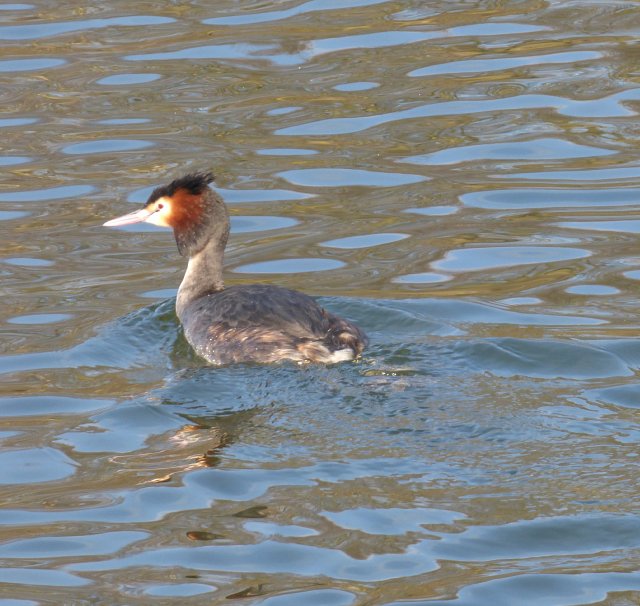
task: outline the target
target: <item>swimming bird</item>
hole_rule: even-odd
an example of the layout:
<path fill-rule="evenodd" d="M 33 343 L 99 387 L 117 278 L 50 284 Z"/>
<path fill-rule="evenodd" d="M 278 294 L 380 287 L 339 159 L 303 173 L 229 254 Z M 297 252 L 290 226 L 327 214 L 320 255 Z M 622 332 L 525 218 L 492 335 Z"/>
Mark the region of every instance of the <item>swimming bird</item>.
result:
<path fill-rule="evenodd" d="M 260 284 L 225 287 L 223 281 L 223 258 L 230 228 L 228 210 L 221 196 L 209 187 L 214 178 L 210 172 L 200 172 L 186 175 L 153 190 L 143 208 L 106 222 L 104 226 L 117 226 L 145 222 L 173 229 L 179 253 L 189 258 L 187 268 L 177 293 L 176 312 L 187 340 L 199 356 L 216 365 L 246 362 L 268 363 L 282 361 L 330 363 L 351 360 L 360 355 L 368 341 L 367 336 L 355 324 L 329 313 L 307 294 L 277 286 Z"/>

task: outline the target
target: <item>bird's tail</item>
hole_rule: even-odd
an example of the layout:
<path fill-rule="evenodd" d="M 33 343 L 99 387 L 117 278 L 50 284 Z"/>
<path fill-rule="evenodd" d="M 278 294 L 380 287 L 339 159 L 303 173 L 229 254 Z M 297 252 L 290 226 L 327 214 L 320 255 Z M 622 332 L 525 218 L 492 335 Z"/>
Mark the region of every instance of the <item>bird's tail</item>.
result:
<path fill-rule="evenodd" d="M 332 350 L 343 350 L 348 349 L 353 352 L 353 357 L 360 355 L 365 347 L 368 343 L 368 339 L 365 333 L 359 329 L 356 325 L 346 320 L 334 317 L 329 317 L 329 329 L 325 338 L 325 344 Z"/>

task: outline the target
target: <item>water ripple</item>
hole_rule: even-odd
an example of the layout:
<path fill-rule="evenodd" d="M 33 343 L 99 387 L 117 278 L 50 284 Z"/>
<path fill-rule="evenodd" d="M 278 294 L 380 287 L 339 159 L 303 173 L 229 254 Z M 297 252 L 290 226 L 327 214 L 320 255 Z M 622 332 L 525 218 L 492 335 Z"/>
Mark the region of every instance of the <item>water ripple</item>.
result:
<path fill-rule="evenodd" d="M 449 147 L 445 149 L 427 154 L 411 156 L 397 161 L 421 165 L 448 165 L 477 160 L 522 160 L 531 161 L 595 157 L 611 155 L 617 153 L 613 150 L 577 144 L 565 139 L 551 138 L 540 138 L 531 140 L 514 142 L 510 141 L 499 143 L 472 145 L 460 147 Z M 526 173 L 520 176 L 531 176 Z M 512 178 L 516 175 L 505 175 Z"/>
<path fill-rule="evenodd" d="M 625 362 L 614 354 L 585 343 L 571 342 L 553 342 L 553 348 L 548 340 L 518 340 L 509 338 L 507 339 L 492 339 L 485 342 L 464 346 L 468 357 L 479 367 L 499 376 L 510 376 L 519 375 L 540 378 L 555 378 L 560 377 L 577 379 L 630 376 L 634 373 Z"/>
<path fill-rule="evenodd" d="M 474 36 L 498 36 L 510 34 L 519 34 L 540 31 L 545 27 L 514 23 L 487 23 L 453 27 L 445 30 L 417 31 L 393 30 L 314 40 L 309 42 L 304 51 L 295 55 L 289 55 L 289 60 L 279 59 L 286 63 L 305 62 L 311 58 L 334 52 L 342 52 L 347 50 L 381 48 L 406 45 L 443 38 Z"/>
<path fill-rule="evenodd" d="M 0 202 L 29 202 L 64 199 L 87 195 L 95 191 L 95 187 L 84 185 L 70 185 L 64 186 L 33 190 L 0 193 Z"/>
<path fill-rule="evenodd" d="M 136 27 L 166 24 L 176 22 L 173 18 L 154 16 L 131 15 L 131 16 L 116 17 L 101 19 L 90 19 L 75 21 L 42 23 L 26 25 L 0 26 L 0 40 L 26 40 L 39 39 L 74 32 L 106 28 L 115 26 L 130 27 Z"/>
<path fill-rule="evenodd" d="M 36 118 L 32 118 L 20 117 L 18 118 L 4 118 L 0 119 L 0 128 L 4 128 L 16 126 L 22 126 L 34 124 L 40 121 Z"/>
<path fill-rule="evenodd" d="M 18 72 L 51 69 L 68 63 L 65 59 L 48 58 L 37 58 L 33 59 L 22 59 L 0 60 L 0 72 Z"/>
<path fill-rule="evenodd" d="M 614 167 L 616 168 L 593 169 L 569 171 L 555 171 L 531 172 L 494 175 L 498 178 L 509 179 L 517 179 L 567 181 L 604 181 L 626 179 L 637 179 L 640 175 L 640 167 Z"/>
<path fill-rule="evenodd" d="M 293 184 L 309 187 L 336 187 L 355 186 L 378 187 L 387 187 L 404 185 L 426 181 L 428 177 L 413 174 L 393 173 L 342 168 L 318 168 L 314 169 L 302 169 L 283 171 L 277 175 Z"/>
<path fill-rule="evenodd" d="M 600 231 L 609 231 L 623 233 L 640 233 L 640 220 L 612 220 L 608 221 L 590 221 L 568 222 L 563 222 L 557 223 L 558 226 L 573 229 Z"/>
<path fill-rule="evenodd" d="M 533 209 L 556 208 L 589 208 L 627 206 L 636 205 L 640 195 L 640 188 L 621 188 L 609 189 L 604 189 L 521 189 L 489 190 L 464 194 L 459 198 L 465 206 L 487 209 Z"/>
<path fill-rule="evenodd" d="M 351 606 L 355 600 L 354 594 L 346 591 L 334 589 L 316 589 L 297 593 L 290 595 L 286 595 L 276 596 L 268 598 L 261 603 L 265 606 L 298 606 L 301 600 L 304 601 L 305 606 Z"/>
<path fill-rule="evenodd" d="M 464 519 L 466 515 L 456 512 L 429 508 L 408 510 L 396 508 L 382 509 L 357 508 L 338 512 L 322 512 L 323 516 L 344 529 L 357 530 L 371 534 L 393 535 L 414 532 L 425 533 L 425 525 L 437 525 L 450 524 L 457 520 Z"/>
<path fill-rule="evenodd" d="M 345 118 L 336 118 L 314 121 L 299 125 L 275 130 L 274 134 L 291 136 L 332 135 L 343 135 L 359 132 L 388 123 L 402 120 L 453 115 L 462 115 L 532 109 L 554 109 L 560 115 L 589 118 L 634 116 L 635 112 L 623 106 L 623 102 L 640 100 L 640 89 L 635 88 L 609 95 L 596 100 L 573 100 L 552 95 L 528 94 L 498 99 L 485 99 L 481 101 L 451 101 L 421 105 L 410 109 L 378 114 L 370 116 L 357 116 Z"/>
<path fill-rule="evenodd" d="M 539 557 L 558 555 L 598 553 L 633 548 L 640 548 L 640 520 L 635 516 L 599 516 L 595 525 L 593 516 L 566 516 L 519 521 L 514 523 L 497 526 L 474 527 L 457 534 L 452 534 L 436 544 L 434 551 L 438 558 L 467 562 Z"/>
<path fill-rule="evenodd" d="M 335 259 L 315 258 L 291 258 L 276 260 L 259 262 L 238 266 L 232 270 L 237 273 L 275 274 L 292 273 L 301 273 L 333 270 L 343 267 L 345 263 Z"/>
<path fill-rule="evenodd" d="M 574 63 L 602 58 L 602 53 L 595 51 L 570 51 L 560 53 L 515 57 L 490 59 L 486 58 L 475 60 L 458 61 L 416 69 L 408 73 L 408 77 L 421 77 L 429 75 L 453 74 L 497 71 L 527 66 L 563 63 Z"/>
<path fill-rule="evenodd" d="M 303 45 L 303 51 L 279 53 L 280 47 L 274 44 L 263 44 L 239 43 L 198 46 L 158 53 L 128 55 L 124 59 L 135 61 L 157 60 L 212 59 L 249 59 L 267 61 L 280 66 L 297 66 L 327 54 L 358 49 L 375 49 L 413 44 L 441 38 L 472 36 L 498 36 L 507 34 L 537 32 L 545 27 L 510 23 L 498 23 L 454 27 L 447 30 L 437 31 L 403 31 L 391 30 L 321 39 L 310 40 Z"/>
<path fill-rule="evenodd" d="M 548 574 L 521 574 L 508 578 L 495 579 L 467 586 L 460 590 L 459 596 L 455 599 L 439 600 L 395 602 L 387 606 L 476 606 L 480 604 L 491 604 L 495 606 L 511 606 L 516 602 L 522 606 L 575 606 L 607 601 L 611 593 L 640 591 L 640 573 L 605 573 L 594 573 Z"/>
<path fill-rule="evenodd" d="M 0 156 L 0 166 L 10 166 L 22 164 L 30 162 L 34 159 L 26 156 Z"/>
<path fill-rule="evenodd" d="M 390 0 L 350 0 L 346 2 L 343 0 L 310 0 L 297 6 L 284 10 L 263 12 L 246 15 L 237 15 L 205 19 L 202 23 L 217 25 L 243 25 L 270 22 L 289 18 L 311 12 L 353 8 L 387 3 Z"/>
<path fill-rule="evenodd" d="M 99 153 L 123 152 L 144 149 L 153 146 L 152 142 L 141 140 L 119 139 L 108 139 L 104 140 L 97 140 L 69 145 L 62 149 L 63 153 L 74 155 L 81 155 Z"/>
<path fill-rule="evenodd" d="M 297 220 L 285 217 L 267 216 L 239 216 L 231 217 L 231 227 L 232 233 L 247 233 L 287 228 L 298 224 Z"/>
<path fill-rule="evenodd" d="M 16 585 L 59 587 L 77 587 L 91 584 L 91 581 L 69 573 L 64 571 L 52 570 L 40 567 L 36 569 L 3 567 L 0 571 L 0 581 L 7 584 Z"/>
<path fill-rule="evenodd" d="M 109 76 L 97 80 L 97 84 L 108 86 L 117 86 L 148 83 L 159 79 L 163 76 L 159 74 L 149 73 L 129 73 L 125 74 L 121 74 Z"/>
<path fill-rule="evenodd" d="M 0 452 L 0 485 L 13 485 L 55 481 L 72 476 L 75 470 L 75 463 L 58 450 L 48 447 L 17 450 L 10 450 L 6 449 Z"/>
<path fill-rule="evenodd" d="M 393 243 L 409 237 L 407 234 L 393 233 L 382 233 L 378 234 L 368 234 L 364 235 L 347 237 L 323 242 L 320 245 L 324 247 L 346 249 L 355 249 L 366 248 Z"/>
<path fill-rule="evenodd" d="M 582 249 L 572 248 L 531 246 L 499 246 L 501 247 L 469 248 L 449 251 L 442 260 L 435 261 L 431 264 L 435 269 L 452 272 L 475 271 L 524 265 L 559 262 L 585 258 L 593 255 L 590 251 Z"/>
<path fill-rule="evenodd" d="M 2 546 L 3 557 L 8 558 L 35 559 L 45 554 L 49 557 L 82 556 L 93 556 L 108 555 L 121 550 L 126 546 L 149 537 L 149 533 L 140 531 L 116 531 L 112 532 L 77 536 L 70 535 L 55 537 L 48 537 L 44 536 L 13 541 Z"/>
<path fill-rule="evenodd" d="M 156 53 L 128 55 L 124 57 L 125 60 L 136 61 L 180 60 L 185 59 L 191 60 L 198 59 L 245 59 L 265 56 L 266 51 L 273 50 L 277 48 L 274 44 L 268 44 L 230 43 L 232 44 L 209 45 L 201 46 L 174 51 Z"/>

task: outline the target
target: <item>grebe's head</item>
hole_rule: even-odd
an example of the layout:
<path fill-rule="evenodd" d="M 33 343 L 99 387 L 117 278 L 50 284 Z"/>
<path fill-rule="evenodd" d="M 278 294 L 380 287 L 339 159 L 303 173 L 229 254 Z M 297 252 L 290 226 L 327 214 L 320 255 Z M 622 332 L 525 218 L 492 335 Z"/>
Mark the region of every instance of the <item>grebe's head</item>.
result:
<path fill-rule="evenodd" d="M 176 179 L 167 185 L 154 189 L 143 208 L 106 222 L 104 226 L 118 226 L 143 222 L 173 229 L 179 251 L 182 255 L 191 256 L 199 252 L 212 237 L 216 238 L 224 249 L 228 234 L 228 215 L 224 204 L 219 196 L 208 187 L 214 178 L 210 172 L 204 173 L 192 173 Z"/>

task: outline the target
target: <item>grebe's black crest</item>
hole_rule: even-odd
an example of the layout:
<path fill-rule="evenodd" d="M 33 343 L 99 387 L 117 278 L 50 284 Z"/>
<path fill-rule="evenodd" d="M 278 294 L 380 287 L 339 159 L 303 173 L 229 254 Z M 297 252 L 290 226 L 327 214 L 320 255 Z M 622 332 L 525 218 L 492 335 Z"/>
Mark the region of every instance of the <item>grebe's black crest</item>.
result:
<path fill-rule="evenodd" d="M 146 204 L 150 204 L 162 197 L 173 197 L 177 191 L 184 190 L 192 195 L 199 195 L 206 191 L 209 184 L 213 182 L 215 178 L 212 172 L 198 172 L 191 173 L 174 180 L 167 185 L 161 186 L 154 189 L 148 199 Z"/>

